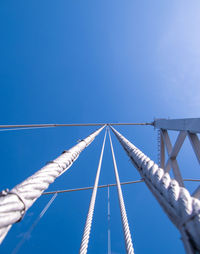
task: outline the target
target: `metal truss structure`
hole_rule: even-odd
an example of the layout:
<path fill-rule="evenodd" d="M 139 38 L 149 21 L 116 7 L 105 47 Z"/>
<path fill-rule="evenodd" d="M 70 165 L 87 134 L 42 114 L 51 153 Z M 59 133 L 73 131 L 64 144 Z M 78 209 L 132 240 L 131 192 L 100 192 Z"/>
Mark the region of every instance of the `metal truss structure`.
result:
<path fill-rule="evenodd" d="M 187 136 L 188 137 L 198 161 L 200 164 L 200 141 L 198 135 L 200 132 L 200 118 L 192 118 L 190 119 L 175 119 L 171 120 L 167 119 L 156 119 L 153 124 L 155 128 L 159 129 L 159 137 L 158 139 L 160 143 L 159 156 L 160 162 L 159 160 L 160 167 L 164 169 L 164 171 L 169 173 L 172 168 L 174 177 L 178 182 L 180 186 L 184 186 L 183 178 L 177 161 L 177 157 L 182 146 Z M 170 139 L 168 131 L 175 131 L 179 133 L 173 147 Z M 192 195 L 193 197 L 200 198 L 200 185 Z M 168 157 L 166 161 L 166 151 L 167 152 Z"/>

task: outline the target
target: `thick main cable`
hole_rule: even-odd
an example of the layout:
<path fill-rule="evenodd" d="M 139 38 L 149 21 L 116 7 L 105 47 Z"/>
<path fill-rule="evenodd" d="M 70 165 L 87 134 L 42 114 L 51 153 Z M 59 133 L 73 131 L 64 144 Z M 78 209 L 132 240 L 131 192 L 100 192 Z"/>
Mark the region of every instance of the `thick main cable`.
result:
<path fill-rule="evenodd" d="M 111 127 L 114 133 L 134 165 L 144 180 L 144 181 L 152 193 L 156 198 L 168 216 L 175 225 L 180 230 L 185 249 L 188 254 L 200 253 L 200 201 L 197 199 L 191 196 L 189 192 L 185 188 L 180 186 L 176 180 L 172 179 L 169 174 L 165 172 L 162 168 L 159 168 L 157 164 L 148 157 L 128 140 L 118 132 L 112 127 Z"/>
<path fill-rule="evenodd" d="M 110 131 L 109 132 L 110 145 L 112 154 L 114 168 L 116 181 L 117 185 L 118 195 L 119 202 L 121 214 L 121 218 L 123 227 L 124 237 L 126 248 L 126 253 L 129 254 L 134 254 L 134 250 L 132 242 L 131 234 L 130 232 L 128 220 L 125 206 L 122 191 L 119 176 L 118 172 L 117 165 L 114 152 Z"/>
<path fill-rule="evenodd" d="M 92 223 L 94 211 L 95 204 L 97 192 L 99 179 L 102 162 L 103 155 L 104 151 L 105 142 L 107 134 L 107 129 L 106 129 L 101 152 L 100 156 L 99 163 L 96 175 L 95 182 L 92 194 L 90 203 L 87 217 L 85 225 L 84 232 L 82 238 L 79 254 L 86 254 L 87 252 L 89 240 Z"/>
<path fill-rule="evenodd" d="M 0 243 L 2 242 L 12 225 L 13 224 L 20 221 L 23 217 L 24 214 L 49 186 L 50 184 L 54 182 L 56 178 L 63 174 L 68 169 L 72 166 L 73 162 L 78 158 L 80 154 L 95 138 L 102 130 L 106 126 L 104 126 L 99 129 L 73 147 L 69 150 L 63 152 L 59 157 L 54 160 L 50 162 L 40 170 L 20 184 L 16 186 L 10 191 L 6 190 L 1 192 L 0 199 Z"/>
<path fill-rule="evenodd" d="M 54 201 L 57 196 L 57 193 L 55 193 L 45 206 L 39 215 L 32 224 L 28 230 L 24 235 L 20 242 L 19 242 L 15 248 L 12 252 L 11 254 L 17 254 L 26 240 L 30 238 L 32 232 L 39 222 L 40 220 L 44 215 L 48 209 Z"/>

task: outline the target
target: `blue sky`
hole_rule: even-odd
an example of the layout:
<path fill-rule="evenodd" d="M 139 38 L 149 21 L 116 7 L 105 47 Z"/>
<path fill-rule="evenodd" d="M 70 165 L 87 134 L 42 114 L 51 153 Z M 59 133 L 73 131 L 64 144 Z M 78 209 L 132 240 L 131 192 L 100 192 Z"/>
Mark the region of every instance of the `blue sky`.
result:
<path fill-rule="evenodd" d="M 12 0 L 8 1 L 1 0 L 0 7 L 0 106 L 1 124 L 108 122 L 143 122 L 152 121 L 155 117 L 170 118 L 199 117 L 200 71 L 200 36 L 199 32 L 200 18 L 200 1 L 138 1 L 120 1 L 116 0 L 104 1 L 80 1 L 48 0 L 38 1 Z M 96 128 L 90 127 L 59 128 L 0 132 L 1 148 L 1 189 L 11 188 L 39 169 L 48 161 L 56 157 L 64 150 L 76 144 L 77 140 L 90 134 Z M 90 199 L 91 191 L 60 194 L 33 232 L 30 239 L 22 246 L 19 253 L 69 253 L 78 253 L 83 229 Z M 122 187 L 136 253 L 184 253 L 179 233 L 171 223 L 144 184 L 143 183 Z M 93 185 L 99 158 L 103 133 L 85 150 L 70 170 L 50 186 L 50 190 L 80 187 Z M 107 253 L 107 191 L 102 189 L 98 193 L 88 253 Z M 115 128 L 153 159 L 157 161 L 156 131 L 151 127 L 129 127 Z M 2 253 L 10 254 L 18 242 L 51 197 L 41 197 L 28 212 L 23 221 L 13 227 L 1 247 Z M 111 229 L 112 253 L 125 253 L 116 188 L 111 188 Z M 113 136 L 114 147 L 121 181 L 138 180 L 140 176 L 132 166 L 123 150 Z M 184 177 L 198 177 L 198 164 L 187 141 L 179 155 Z M 99 184 L 110 183 L 115 181 L 109 144 L 107 139 Z M 187 185 L 192 189 L 195 185 Z"/>

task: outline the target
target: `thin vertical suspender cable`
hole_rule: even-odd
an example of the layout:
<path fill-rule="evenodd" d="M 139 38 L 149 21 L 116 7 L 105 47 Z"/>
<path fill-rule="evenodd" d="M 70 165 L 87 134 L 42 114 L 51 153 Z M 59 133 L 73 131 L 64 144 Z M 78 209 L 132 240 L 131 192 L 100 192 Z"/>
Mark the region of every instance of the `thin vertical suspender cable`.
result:
<path fill-rule="evenodd" d="M 39 215 L 35 220 L 28 230 L 24 235 L 20 242 L 19 242 L 15 248 L 12 252 L 12 254 L 17 254 L 20 249 L 26 240 L 27 239 L 29 238 L 32 232 L 37 225 L 40 220 L 44 215 L 48 209 L 54 201 L 57 196 L 57 193 L 55 193 L 45 206 L 44 208 Z"/>
<path fill-rule="evenodd" d="M 108 184 L 107 195 L 108 193 L 107 199 L 108 197 L 108 254 L 111 254 L 111 239 L 110 224 L 110 189 L 108 188 L 110 188 Z"/>
<path fill-rule="evenodd" d="M 82 238 L 79 254 L 86 254 L 87 252 L 89 240 L 92 223 L 92 222 L 94 211 L 96 197 L 98 186 L 99 179 L 101 167 L 103 155 L 105 143 L 106 138 L 107 134 L 107 128 L 106 130 L 103 142 L 99 163 L 96 175 L 95 182 L 92 194 L 90 203 L 87 217 L 85 225 L 84 232 Z"/>
<path fill-rule="evenodd" d="M 110 132 L 109 130 L 109 135 L 110 143 L 112 154 L 113 161 L 115 174 L 117 186 L 119 203 L 120 205 L 121 217 L 123 226 L 124 236 L 125 241 L 126 249 L 127 254 L 134 254 L 134 252 L 131 235 L 129 227 L 128 220 L 125 207 L 123 196 L 121 188 L 121 186 L 118 171 L 116 161 L 113 147 L 111 137 Z"/>

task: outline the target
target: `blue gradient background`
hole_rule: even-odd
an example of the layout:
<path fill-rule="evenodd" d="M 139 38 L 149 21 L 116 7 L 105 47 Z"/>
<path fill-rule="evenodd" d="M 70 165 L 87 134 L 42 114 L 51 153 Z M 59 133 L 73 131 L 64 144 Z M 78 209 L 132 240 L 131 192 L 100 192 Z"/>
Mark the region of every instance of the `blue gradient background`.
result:
<path fill-rule="evenodd" d="M 192 1 L 164 1 L 148 0 L 123 1 L 117 0 L 103 1 L 29 0 L 0 0 L 0 124 L 115 122 L 147 122 L 159 117 L 166 118 L 199 117 L 200 100 L 200 76 L 199 72 L 200 62 L 200 35 L 199 31 L 200 19 L 200 2 L 196 0 Z M 64 150 L 76 144 L 77 140 L 85 137 L 95 130 L 95 127 L 63 128 L 0 132 L 0 148 L 1 168 L 0 189 L 11 188 L 42 167 L 46 162 L 55 158 Z M 24 254 L 39 253 L 78 253 L 91 194 L 91 190 L 73 193 L 60 194 L 18 253 Z M 142 183 L 122 187 L 136 254 L 165 253 L 175 254 L 184 252 L 179 233 L 166 216 L 144 184 Z M 103 139 L 102 133 L 81 155 L 71 168 L 51 185 L 49 190 L 73 188 L 93 185 Z M 88 252 L 98 254 L 107 253 L 107 189 L 100 189 L 98 193 Z M 23 221 L 14 225 L 0 248 L 2 254 L 10 254 L 48 201 L 50 196 L 40 198 L 27 213 Z M 157 132 L 151 127 L 124 127 L 115 128 L 157 162 Z M 111 192 L 111 237 L 112 253 L 125 253 L 116 189 L 112 187 Z M 184 178 L 199 177 L 199 166 L 187 140 L 178 156 Z M 139 179 L 139 175 L 114 137 L 113 140 L 121 181 L 129 181 Z M 115 182 L 110 149 L 107 138 L 100 179 L 100 184 Z M 187 182 L 187 187 L 192 191 L 197 184 Z"/>

